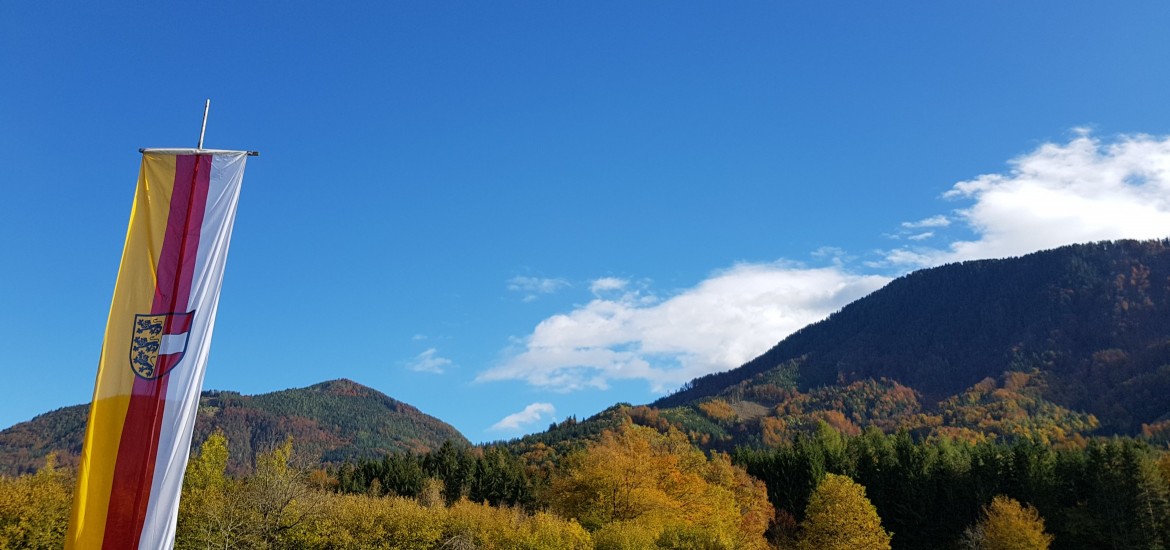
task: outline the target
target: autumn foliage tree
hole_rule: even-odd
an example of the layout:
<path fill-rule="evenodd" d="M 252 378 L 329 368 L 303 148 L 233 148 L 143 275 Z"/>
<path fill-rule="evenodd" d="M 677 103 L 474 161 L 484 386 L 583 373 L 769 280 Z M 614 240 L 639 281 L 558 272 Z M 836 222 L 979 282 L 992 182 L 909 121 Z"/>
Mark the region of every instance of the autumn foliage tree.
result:
<path fill-rule="evenodd" d="M 49 455 L 41 469 L 36 474 L 14 477 L 0 476 L 0 549 L 13 549 L 32 550 L 61 548 L 64 543 L 71 500 L 71 482 L 66 474 L 56 467 L 55 456 Z"/>
<path fill-rule="evenodd" d="M 591 536 L 578 523 L 541 512 L 530 514 L 521 508 L 473 503 L 462 496 L 448 507 L 442 493 L 443 482 L 435 478 L 425 479 L 418 499 L 384 495 L 380 490 L 357 494 L 338 494 L 325 479 L 314 482 L 304 469 L 297 467 L 291 440 L 258 456 L 252 473 L 237 477 L 225 475 L 230 459 L 226 439 L 221 435 L 212 435 L 188 464 L 180 510 L 176 549 L 216 549 L 360 550 L 370 548 L 437 549 L 472 548 L 483 550 L 564 548 L 585 550 L 593 547 Z M 507 468 L 512 461 L 496 452 L 487 454 L 498 467 Z M 506 493 L 511 486 L 479 488 L 487 494 Z M 461 463 L 456 452 L 453 464 Z"/>
<path fill-rule="evenodd" d="M 189 459 L 184 479 L 182 496 L 180 500 L 175 548 L 181 549 L 214 548 L 229 549 L 238 547 L 237 543 L 248 523 L 240 492 L 240 482 L 225 475 L 229 458 L 228 443 L 222 432 L 216 432 L 207 439 L 201 447 L 199 454 Z"/>
<path fill-rule="evenodd" d="M 963 547 L 973 550 L 1047 550 L 1054 537 L 1044 531 L 1044 522 L 1035 508 L 1024 505 L 1013 499 L 1002 495 L 996 495 L 988 506 L 983 509 L 983 515 L 980 521 L 965 532 L 963 539 Z"/>
<path fill-rule="evenodd" d="M 549 499 L 553 509 L 565 517 L 575 519 L 593 532 L 598 547 L 637 547 L 652 543 L 667 547 L 685 547 L 749 549 L 766 547 L 763 535 L 773 515 L 763 484 L 749 476 L 722 454 L 709 458 L 691 445 L 683 434 L 673 430 L 664 435 L 652 429 L 626 423 L 617 430 L 604 432 L 599 440 L 584 450 L 567 457 L 550 482 Z"/>
<path fill-rule="evenodd" d="M 890 550 L 891 535 L 882 528 L 880 519 L 875 508 L 866 497 L 865 488 L 845 476 L 827 473 L 811 496 L 805 514 L 798 546 L 799 550 Z"/>
<path fill-rule="evenodd" d="M 184 492 L 180 501 L 179 520 L 175 547 L 181 549 L 212 548 L 230 549 L 234 548 L 261 549 L 297 547 L 291 542 L 312 516 L 321 513 L 326 501 L 326 494 L 310 485 L 307 472 L 292 465 L 292 440 L 258 455 L 253 473 L 243 478 L 229 477 L 224 473 L 230 459 L 226 439 L 222 434 L 213 434 L 203 445 L 198 456 L 190 460 L 184 480 Z"/>

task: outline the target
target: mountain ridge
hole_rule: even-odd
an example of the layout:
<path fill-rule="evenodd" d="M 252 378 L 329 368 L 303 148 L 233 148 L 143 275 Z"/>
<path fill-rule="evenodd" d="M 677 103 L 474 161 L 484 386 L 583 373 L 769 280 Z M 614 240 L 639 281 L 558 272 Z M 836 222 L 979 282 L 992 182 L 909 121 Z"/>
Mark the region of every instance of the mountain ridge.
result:
<path fill-rule="evenodd" d="M 336 379 L 301 388 L 294 388 L 252 395 L 226 390 L 207 390 L 202 392 L 192 440 L 195 448 L 214 431 L 221 431 L 228 439 L 231 461 L 228 468 L 236 473 L 247 471 L 255 454 L 275 446 L 292 436 L 300 456 L 308 462 L 333 463 L 362 458 L 375 458 L 391 452 L 422 452 L 436 449 L 448 440 L 467 445 L 469 441 L 452 426 L 410 405 L 348 379 Z M 67 466 L 75 465 L 81 450 L 89 404 L 59 408 L 0 431 L 0 474 L 28 473 L 39 467 L 47 454 L 56 452 L 58 463 Z"/>

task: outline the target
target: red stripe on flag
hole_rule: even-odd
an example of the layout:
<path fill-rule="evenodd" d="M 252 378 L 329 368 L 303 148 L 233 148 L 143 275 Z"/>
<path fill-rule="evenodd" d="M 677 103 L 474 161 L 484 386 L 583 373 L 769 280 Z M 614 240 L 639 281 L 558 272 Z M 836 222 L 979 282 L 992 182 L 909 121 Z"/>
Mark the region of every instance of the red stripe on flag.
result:
<path fill-rule="evenodd" d="M 160 429 L 164 413 L 168 377 L 164 374 L 152 379 L 136 378 L 122 432 L 116 463 L 104 537 L 103 548 L 136 548 L 140 539 L 150 498 Z M 188 305 L 209 185 L 212 157 L 208 155 L 181 155 L 176 158 L 176 172 L 165 236 L 157 271 L 157 284 L 151 314 L 186 312 Z M 168 334 L 178 327 L 171 327 L 169 317 L 163 333 Z"/>

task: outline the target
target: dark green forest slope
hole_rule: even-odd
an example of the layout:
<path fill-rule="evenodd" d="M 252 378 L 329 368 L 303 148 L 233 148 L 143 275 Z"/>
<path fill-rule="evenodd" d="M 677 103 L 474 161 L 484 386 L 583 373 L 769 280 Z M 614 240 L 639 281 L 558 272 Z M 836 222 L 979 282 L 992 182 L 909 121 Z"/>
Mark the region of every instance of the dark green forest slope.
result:
<path fill-rule="evenodd" d="M 964 392 L 986 378 L 1000 378 L 1005 371 L 1042 373 L 1046 386 L 1040 395 L 1056 404 L 1096 415 L 1106 429 L 1134 434 L 1142 424 L 1160 421 L 1170 410 L 1170 240 L 1106 242 L 1069 246 L 1010 259 L 963 262 L 911 273 L 819 322 L 798 331 L 767 352 L 737 369 L 696 379 L 684 389 L 655 403 L 659 408 L 694 403 L 786 367 L 795 367 L 795 380 L 800 391 L 861 381 L 886 379 L 919 392 L 927 403 L 937 402 Z"/>
<path fill-rule="evenodd" d="M 344 379 L 326 382 L 307 387 L 250 396 L 228 391 L 203 391 L 194 437 L 196 447 L 214 431 L 220 430 L 227 436 L 233 461 L 229 468 L 236 472 L 248 469 L 255 453 L 273 448 L 292 436 L 304 460 L 311 462 L 338 462 L 360 458 L 378 457 L 390 452 L 424 452 L 436 449 L 448 440 L 467 445 L 467 440 L 450 425 L 368 387 Z M 60 464 L 73 465 L 80 454 L 88 410 L 87 404 L 57 409 L 0 432 L 0 474 L 16 474 L 34 471 L 42 465 L 46 454 L 56 452 Z"/>

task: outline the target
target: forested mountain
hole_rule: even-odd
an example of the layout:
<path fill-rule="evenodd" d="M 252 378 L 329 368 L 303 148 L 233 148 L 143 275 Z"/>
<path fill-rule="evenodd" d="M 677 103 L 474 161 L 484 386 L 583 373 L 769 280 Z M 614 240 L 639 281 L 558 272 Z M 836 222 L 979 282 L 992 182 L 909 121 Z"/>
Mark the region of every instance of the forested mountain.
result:
<path fill-rule="evenodd" d="M 970 429 L 977 432 L 1023 432 L 1047 424 L 1058 437 L 1069 432 L 1163 436 L 1170 413 L 1170 240 L 1101 242 L 1064 247 L 1005 260 L 970 261 L 916 271 L 849 305 L 820 322 L 805 327 L 740 368 L 695 379 L 675 393 L 652 404 L 661 410 L 687 407 L 733 428 L 784 432 L 781 425 L 813 412 L 832 424 L 861 426 Z M 755 427 L 743 426 L 743 420 L 752 420 Z"/>
<path fill-rule="evenodd" d="M 467 440 L 451 426 L 408 405 L 362 385 L 342 378 L 308 387 L 249 396 L 229 391 L 204 391 L 202 396 L 194 434 L 194 446 L 198 445 L 215 431 L 222 431 L 227 438 L 232 458 L 229 470 L 237 472 L 248 470 L 256 453 L 273 448 L 292 436 L 297 448 L 307 462 L 340 462 L 353 459 L 379 457 L 389 452 L 424 452 L 437 449 L 448 440 L 467 445 Z M 32 471 L 41 466 L 48 452 L 56 452 L 60 464 L 73 465 L 80 454 L 89 405 L 77 405 L 56 410 L 0 431 L 0 474 L 16 474 Z"/>
<path fill-rule="evenodd" d="M 549 445 L 612 425 L 615 413 L 647 425 L 670 425 L 691 434 L 692 440 L 706 447 L 729 450 L 738 445 L 775 445 L 824 422 L 849 435 L 871 425 L 889 433 L 903 428 L 922 435 L 946 435 L 974 441 L 1022 436 L 1054 445 L 1094 435 L 1127 434 L 1162 442 L 1170 441 L 1170 240 L 1106 242 L 1069 246 L 1008 259 L 963 262 L 910 273 L 825 319 L 793 334 L 757 358 L 736 369 L 697 378 L 673 394 L 644 407 L 617 407 L 577 424 L 576 420 L 525 439 L 521 447 L 537 443 Z"/>

